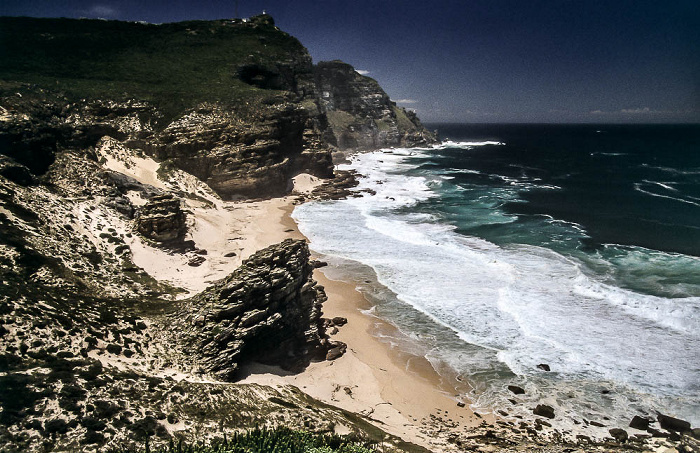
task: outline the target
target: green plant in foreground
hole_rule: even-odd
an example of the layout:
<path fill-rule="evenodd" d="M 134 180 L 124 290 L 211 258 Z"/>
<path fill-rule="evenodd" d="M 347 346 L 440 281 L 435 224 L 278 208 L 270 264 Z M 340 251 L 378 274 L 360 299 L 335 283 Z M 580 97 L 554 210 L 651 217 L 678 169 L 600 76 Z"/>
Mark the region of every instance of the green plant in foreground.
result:
<path fill-rule="evenodd" d="M 214 441 L 207 445 L 186 444 L 181 441 L 177 443 L 171 441 L 169 446 L 151 449 L 147 441 L 143 450 L 123 449 L 112 449 L 109 453 L 262 453 L 374 453 L 378 451 L 370 444 L 361 442 L 357 438 L 348 436 L 314 434 L 302 431 L 296 431 L 285 428 L 278 428 L 270 430 L 257 428 L 246 432 L 234 434 L 230 439 L 226 438 L 222 440 Z"/>

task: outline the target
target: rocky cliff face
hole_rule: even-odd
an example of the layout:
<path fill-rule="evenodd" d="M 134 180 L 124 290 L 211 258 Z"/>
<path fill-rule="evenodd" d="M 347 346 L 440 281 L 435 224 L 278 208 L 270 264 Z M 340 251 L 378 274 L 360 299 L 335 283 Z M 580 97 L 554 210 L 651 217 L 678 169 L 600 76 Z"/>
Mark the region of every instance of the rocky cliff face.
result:
<path fill-rule="evenodd" d="M 381 88 L 376 81 L 355 71 L 353 67 L 341 61 L 319 62 L 315 69 L 314 74 L 316 82 L 319 106 L 328 119 L 330 140 L 341 150 L 352 149 L 370 150 L 379 148 L 404 146 L 408 147 L 428 144 L 435 141 L 435 137 L 423 127 L 414 113 L 398 107 Z"/>
<path fill-rule="evenodd" d="M 240 197 L 255 198 L 285 195 L 290 178 L 301 172 L 307 172 L 323 178 L 332 178 L 332 166 L 328 147 L 321 141 L 320 136 L 308 111 L 296 103 L 282 101 L 272 106 L 261 106 L 252 118 L 235 108 L 228 108 L 215 104 L 202 105 L 184 115 L 153 136 L 151 141 L 142 141 L 143 150 L 162 161 L 168 161 L 204 181 L 224 199 Z"/>
<path fill-rule="evenodd" d="M 179 384 L 165 375 L 185 374 L 187 379 L 234 379 L 242 364 L 254 360 L 298 369 L 313 359 L 338 358 L 345 346 L 326 339 L 321 313 L 324 291 L 314 281 L 306 243 L 291 240 L 258 252 L 226 278 L 193 298 L 175 301 L 184 290 L 154 276 L 135 264 L 138 251 L 151 257 L 190 256 L 179 264 L 206 271 L 211 255 L 195 246 L 187 229 L 193 205 L 210 213 L 231 208 L 224 200 L 286 195 L 290 178 L 303 171 L 324 178 L 333 178 L 331 150 L 349 147 L 344 130 L 362 147 L 407 143 L 420 126 L 406 122 L 375 83 L 362 79 L 337 89 L 328 87 L 356 76 L 344 65 L 337 79 L 314 67 L 306 50 L 298 41 L 276 28 L 268 15 L 248 21 L 220 21 L 154 25 L 118 22 L 0 18 L 3 63 L 0 67 L 0 444 L 12 451 L 61 451 L 135 444 L 146 438 L 201 437 L 199 427 L 206 426 L 212 435 L 234 430 L 261 424 L 257 411 L 293 414 L 284 423 L 297 427 L 302 416 L 327 432 L 329 419 L 352 425 L 345 416 L 290 390 L 184 382 Z M 353 118 L 346 125 L 333 123 L 331 112 Z M 353 129 L 368 116 L 373 120 L 363 129 Z M 328 88 L 333 99 L 321 95 Z"/>
<path fill-rule="evenodd" d="M 158 242 L 170 242 L 175 241 L 184 237 L 186 230 L 186 218 L 185 214 L 181 208 L 181 202 L 170 194 L 153 196 L 139 211 L 135 219 L 137 231 L 145 237 Z"/>
<path fill-rule="evenodd" d="M 200 368 L 225 380 L 234 380 L 241 364 L 251 360 L 264 363 L 281 365 L 286 368 L 297 369 L 307 364 L 311 358 L 323 359 L 329 348 L 334 346 L 327 340 L 321 317 L 322 304 L 326 299 L 324 291 L 312 278 L 313 267 L 309 261 L 309 249 L 304 241 L 290 239 L 257 252 L 227 278 L 185 303 L 174 319 L 183 324 L 180 330 L 189 346 L 189 357 L 199 357 Z"/>
<path fill-rule="evenodd" d="M 58 150 L 75 149 L 83 151 L 107 136 L 125 147 L 149 155 L 197 176 L 225 199 L 279 196 L 287 192 L 289 179 L 302 171 L 327 179 L 333 176 L 330 151 L 418 145 L 432 142 L 435 138 L 423 128 L 415 115 L 396 106 L 374 80 L 357 73 L 351 66 L 339 61 L 322 62 L 313 67 L 308 51 L 295 39 L 276 28 L 270 16 L 260 16 L 248 21 L 191 22 L 158 26 L 116 22 L 0 18 L 0 38 L 7 42 L 5 63 L 0 71 L 0 153 L 19 161 L 37 175 L 47 171 Z M 133 60 L 147 56 L 135 71 Z M 169 75 L 163 75 L 163 67 L 169 67 Z"/>

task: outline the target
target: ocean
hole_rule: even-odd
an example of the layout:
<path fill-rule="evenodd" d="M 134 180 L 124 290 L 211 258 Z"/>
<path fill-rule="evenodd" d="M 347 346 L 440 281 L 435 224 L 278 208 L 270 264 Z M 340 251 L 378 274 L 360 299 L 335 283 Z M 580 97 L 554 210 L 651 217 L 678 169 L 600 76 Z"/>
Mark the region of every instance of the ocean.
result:
<path fill-rule="evenodd" d="M 501 411 L 509 417 L 532 417 L 532 408 L 541 402 L 555 407 L 557 427 L 585 429 L 590 421 L 626 428 L 633 415 L 655 416 L 657 411 L 688 420 L 695 426 L 700 425 L 700 125 L 436 125 L 443 142 L 430 148 L 392 149 L 354 155 L 349 164 L 339 166 L 362 174 L 359 188 L 374 191 L 346 200 L 305 203 L 292 213 L 315 252 L 324 256 L 330 278 L 356 282 L 373 306 L 367 313 L 397 327 L 400 334 L 382 339 L 393 346 L 428 358 L 439 373 L 453 381 L 478 411 Z M 510 384 L 522 387 L 526 394 L 516 396 L 507 389 Z"/>

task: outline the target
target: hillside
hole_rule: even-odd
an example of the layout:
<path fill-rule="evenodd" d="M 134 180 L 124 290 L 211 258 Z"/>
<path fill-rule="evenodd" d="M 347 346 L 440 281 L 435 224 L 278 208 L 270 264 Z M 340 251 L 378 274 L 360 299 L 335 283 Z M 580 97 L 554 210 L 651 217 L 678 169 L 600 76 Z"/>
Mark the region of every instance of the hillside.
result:
<path fill-rule="evenodd" d="M 1 131 L 3 153 L 41 173 L 50 164 L 57 149 L 87 149 L 108 135 L 126 146 L 197 176 L 224 198 L 277 196 L 286 193 L 288 179 L 302 171 L 326 178 L 333 176 L 330 154 L 334 149 L 373 148 L 430 142 L 433 138 L 412 115 L 395 106 L 374 80 L 359 75 L 347 64 L 342 75 L 329 79 L 323 65 L 314 67 L 306 49 L 294 38 L 278 29 L 270 16 L 258 16 L 248 20 L 198 21 L 159 25 L 110 21 L 54 19 L 0 18 L 0 48 L 4 65 L 0 68 L 0 102 L 5 119 Z M 346 84 L 343 79 L 351 81 L 356 90 L 333 91 L 346 101 L 333 106 L 323 100 L 324 87 Z M 356 132 L 375 131 L 371 143 L 344 138 Z M 361 110 L 354 108 L 359 103 L 367 106 Z"/>
<path fill-rule="evenodd" d="M 160 25 L 92 20 L 0 18 L 0 213 L 0 441 L 3 451 L 89 450 L 163 443 L 176 439 L 192 442 L 263 425 L 332 433 L 334 425 L 347 427 L 366 443 L 386 436 L 360 417 L 323 404 L 290 387 L 278 388 L 248 384 L 231 386 L 246 365 L 256 361 L 299 371 L 313 361 L 338 358 L 346 347 L 325 332 L 333 323 L 321 317 L 325 291 L 311 278 L 315 264 L 304 241 L 293 240 L 267 217 L 278 218 L 292 199 L 234 203 L 228 200 L 266 199 L 290 194 L 293 176 L 334 181 L 331 153 L 339 148 L 335 135 L 345 131 L 329 125 L 327 113 L 335 109 L 320 102 L 317 86 L 321 81 L 307 51 L 296 39 L 276 28 L 270 15 L 245 20 L 199 21 Z M 382 98 L 374 118 L 394 118 L 394 134 L 375 145 L 399 145 L 404 137 L 433 139 L 417 122 L 408 124 L 375 82 L 366 78 L 369 91 L 347 93 L 351 105 L 364 102 L 362 95 Z M 352 178 L 342 174 L 338 187 L 352 185 Z M 259 236 L 272 223 L 275 233 Z M 359 77 L 351 68 L 348 77 Z"/>

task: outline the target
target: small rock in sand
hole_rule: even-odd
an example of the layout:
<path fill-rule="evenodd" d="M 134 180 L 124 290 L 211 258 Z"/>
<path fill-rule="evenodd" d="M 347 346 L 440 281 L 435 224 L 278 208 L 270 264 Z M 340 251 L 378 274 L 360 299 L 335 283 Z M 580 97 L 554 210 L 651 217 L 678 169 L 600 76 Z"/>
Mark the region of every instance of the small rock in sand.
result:
<path fill-rule="evenodd" d="M 333 325 L 336 326 L 340 327 L 344 325 L 348 322 L 347 318 L 343 317 L 335 317 L 331 319 Z"/>
<path fill-rule="evenodd" d="M 187 264 L 190 266 L 195 267 L 200 266 L 207 259 L 200 255 L 196 255 L 198 256 L 193 257 L 189 260 Z"/>
<path fill-rule="evenodd" d="M 526 391 L 522 388 L 518 386 L 512 385 L 507 386 L 508 390 L 517 395 L 520 394 L 524 394 L 525 392 Z"/>

